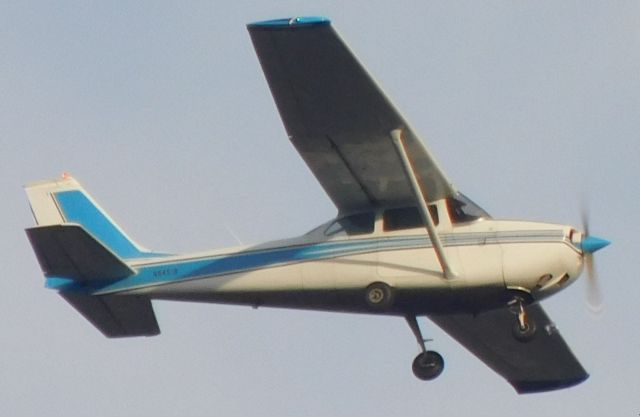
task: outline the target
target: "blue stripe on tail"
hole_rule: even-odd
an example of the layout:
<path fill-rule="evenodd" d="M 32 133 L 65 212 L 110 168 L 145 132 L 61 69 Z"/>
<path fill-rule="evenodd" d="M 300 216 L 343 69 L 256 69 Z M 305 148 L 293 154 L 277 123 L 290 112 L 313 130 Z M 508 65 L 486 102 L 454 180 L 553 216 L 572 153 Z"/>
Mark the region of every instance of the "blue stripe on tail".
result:
<path fill-rule="evenodd" d="M 155 257 L 164 255 L 156 253 L 141 251 L 120 229 L 113 221 L 80 190 L 71 190 L 55 193 L 55 198 L 62 213 L 67 222 L 80 224 L 88 232 L 106 246 L 114 253 L 121 258 L 125 259 Z"/>

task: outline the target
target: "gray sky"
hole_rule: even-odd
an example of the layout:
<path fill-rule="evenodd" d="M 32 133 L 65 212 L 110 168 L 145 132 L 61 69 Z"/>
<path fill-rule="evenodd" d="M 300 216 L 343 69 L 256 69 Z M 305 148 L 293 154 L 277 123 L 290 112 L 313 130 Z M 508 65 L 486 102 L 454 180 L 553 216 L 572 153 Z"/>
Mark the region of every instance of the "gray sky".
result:
<path fill-rule="evenodd" d="M 0 416 L 220 415 L 247 416 L 520 415 L 634 416 L 640 413 L 638 308 L 637 231 L 640 112 L 640 3 L 636 1 L 481 1 L 254 1 L 223 2 L 0 2 L 0 135 L 2 214 L 0 249 L 5 272 L 0 284 L 2 351 L 0 358 Z M 581 199 L 589 202 L 592 232 L 615 242 L 596 256 L 606 311 L 594 316 L 585 307 L 583 281 L 543 303 L 592 378 L 573 389 L 521 397 L 504 381 L 425 319 L 423 328 L 446 360 L 446 372 L 433 384 L 417 381 L 409 368 L 418 348 L 405 322 L 399 318 L 158 302 L 155 309 L 163 334 L 151 339 L 107 340 L 53 292 L 44 289 L 42 275 L 22 229 L 33 224 L 21 184 L 71 172 L 135 239 L 151 249 L 182 252 L 235 245 L 228 228 L 247 243 L 300 234 L 336 214 L 334 208 L 287 139 L 244 26 L 250 21 L 299 15 L 326 15 L 424 139 L 457 186 L 495 216 L 579 224 Z"/>

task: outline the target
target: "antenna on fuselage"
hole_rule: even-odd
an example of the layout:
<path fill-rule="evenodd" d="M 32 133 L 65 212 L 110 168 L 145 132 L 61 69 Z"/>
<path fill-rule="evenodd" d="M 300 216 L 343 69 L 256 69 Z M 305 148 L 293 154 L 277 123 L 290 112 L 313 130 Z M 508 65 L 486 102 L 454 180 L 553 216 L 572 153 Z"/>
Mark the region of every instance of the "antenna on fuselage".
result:
<path fill-rule="evenodd" d="M 225 224 L 224 226 L 227 231 L 236 241 L 240 246 L 243 246 L 244 244 L 241 240 L 228 225 Z"/>
<path fill-rule="evenodd" d="M 415 172 L 415 170 L 410 161 L 407 154 L 402 136 L 402 131 L 399 129 L 394 129 L 390 134 L 394 145 L 399 155 L 405 172 L 415 196 L 417 203 L 428 233 L 431 242 L 435 251 L 437 259 L 441 266 L 445 278 L 450 279 L 455 277 L 455 273 L 452 268 L 446 257 L 442 243 L 437 233 L 433 219 L 427 205 L 427 197 L 422 189 L 419 185 Z"/>

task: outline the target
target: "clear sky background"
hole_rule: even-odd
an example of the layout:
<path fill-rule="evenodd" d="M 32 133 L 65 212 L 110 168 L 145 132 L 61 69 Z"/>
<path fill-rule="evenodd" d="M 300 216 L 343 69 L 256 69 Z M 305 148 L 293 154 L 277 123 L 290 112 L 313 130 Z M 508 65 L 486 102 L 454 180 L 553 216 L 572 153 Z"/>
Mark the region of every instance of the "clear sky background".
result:
<path fill-rule="evenodd" d="M 638 252 L 640 92 L 640 3 L 636 1 L 293 1 L 176 2 L 6 1 L 0 2 L 0 256 L 4 271 L 0 284 L 0 416 L 303 416 L 473 415 L 478 416 L 636 416 L 640 411 L 640 353 Z M 42 275 L 22 229 L 34 224 L 21 184 L 71 172 L 135 239 L 153 250 L 182 252 L 236 245 L 232 232 L 247 244 L 297 235 L 334 216 L 336 210 L 288 141 L 244 26 L 247 22 L 299 15 L 326 15 L 422 137 L 457 186 L 497 218 L 521 218 L 579 225 L 581 200 L 589 204 L 592 232 L 615 243 L 596 255 L 606 310 L 597 316 L 587 310 L 581 281 L 543 304 L 592 378 L 579 386 L 554 393 L 520 396 L 504 381 L 425 318 L 421 325 L 446 360 L 445 373 L 432 384 L 415 380 L 409 365 L 419 350 L 406 323 L 398 318 L 164 302 L 154 304 L 162 335 L 154 338 L 107 340 L 55 293 L 44 289 Z"/>

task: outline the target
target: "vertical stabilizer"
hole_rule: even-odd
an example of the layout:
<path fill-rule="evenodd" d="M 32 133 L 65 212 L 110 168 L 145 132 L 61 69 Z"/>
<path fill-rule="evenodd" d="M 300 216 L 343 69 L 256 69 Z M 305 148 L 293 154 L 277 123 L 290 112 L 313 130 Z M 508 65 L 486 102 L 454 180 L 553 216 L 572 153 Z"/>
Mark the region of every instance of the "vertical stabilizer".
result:
<path fill-rule="evenodd" d="M 65 224 L 77 224 L 116 255 L 123 259 L 132 259 L 158 256 L 158 254 L 149 251 L 136 244 L 110 217 L 91 197 L 74 178 L 66 174 L 59 179 L 44 181 L 27 185 L 25 188 L 36 223 L 40 226 L 49 226 Z"/>

